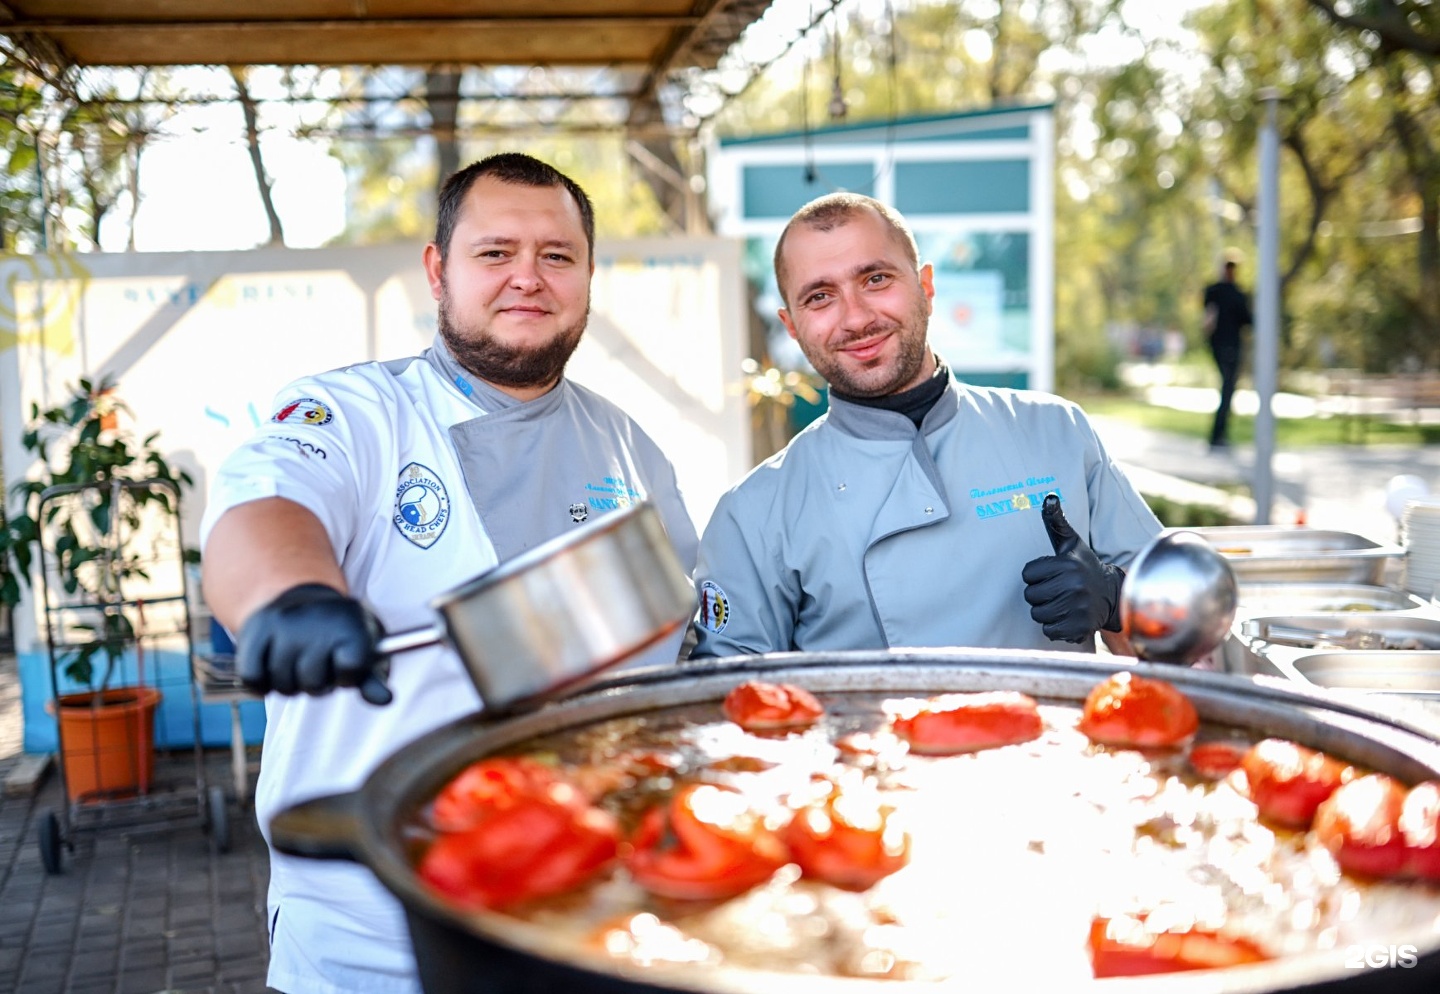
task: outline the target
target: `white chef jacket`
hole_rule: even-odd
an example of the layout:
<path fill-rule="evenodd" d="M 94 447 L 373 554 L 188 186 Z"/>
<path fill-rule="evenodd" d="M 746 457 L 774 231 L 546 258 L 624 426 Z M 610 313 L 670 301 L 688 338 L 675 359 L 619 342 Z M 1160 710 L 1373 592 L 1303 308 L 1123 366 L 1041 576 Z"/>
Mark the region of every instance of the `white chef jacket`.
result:
<path fill-rule="evenodd" d="M 277 496 L 298 502 L 322 520 L 353 595 L 365 602 L 391 633 L 438 623 L 428 602 L 497 563 L 497 544 L 511 554 L 638 498 L 654 500 L 683 564 L 694 564 L 696 538 L 671 466 L 651 439 L 614 404 L 567 380 L 538 400 L 520 403 L 459 370 L 439 340 L 421 356 L 384 363 L 366 363 L 302 379 L 280 391 L 273 416 L 225 462 L 211 485 L 201 542 L 225 510 L 248 501 Z M 278 811 L 316 796 L 356 789 L 381 761 L 418 736 L 483 706 L 470 679 L 453 651 L 437 646 L 401 654 L 390 663 L 391 704 L 374 707 L 349 688 L 318 697 L 268 695 L 267 724 L 254 806 L 267 841 L 270 820 Z M 269 896 L 271 927 L 270 987 L 293 994 L 410 994 L 419 988 L 402 908 L 365 867 L 291 857 L 272 851 Z M 466 464 L 507 474 L 502 490 L 530 512 L 521 519 L 512 507 L 495 509 L 508 533 L 491 536 L 471 497 L 493 481 L 466 481 Z M 487 465 L 477 445 L 505 450 L 507 434 L 523 435 L 514 466 Z M 647 662 L 674 662 L 679 634 L 641 657 Z M 570 454 L 545 441 L 557 434 L 564 439 L 582 438 L 585 451 Z M 475 427 L 491 417 L 511 427 L 476 440 Z"/>
<path fill-rule="evenodd" d="M 1039 512 L 1046 493 L 1058 492 L 1066 519 L 1103 561 L 1125 566 L 1162 526 L 1110 458 L 1078 406 L 1049 394 L 962 385 L 951 376 L 945 391 L 917 428 L 905 414 L 831 398 L 829 411 L 721 498 L 704 533 L 695 577 L 699 599 L 694 657 L 792 650 L 818 651 L 899 647 L 964 647 L 1083 650 L 1084 646 L 1050 641 L 1030 615 L 1021 574 L 1025 562 L 1054 552 Z"/>

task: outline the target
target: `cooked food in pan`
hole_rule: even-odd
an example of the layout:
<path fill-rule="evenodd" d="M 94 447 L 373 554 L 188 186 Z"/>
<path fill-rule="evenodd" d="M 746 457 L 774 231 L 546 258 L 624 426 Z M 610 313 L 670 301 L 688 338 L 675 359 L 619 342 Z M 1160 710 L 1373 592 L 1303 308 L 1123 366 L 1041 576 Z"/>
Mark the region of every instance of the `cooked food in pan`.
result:
<path fill-rule="evenodd" d="M 458 908 L 498 910 L 631 964 L 709 964 L 832 976 L 932 980 L 964 977 L 968 964 L 1003 957 L 1056 981 L 1227 967 L 1359 944 L 1392 943 L 1403 929 L 1440 928 L 1440 784 L 1407 785 L 1296 743 L 1201 723 L 1191 702 L 1170 683 L 1122 672 L 1097 685 L 1081 709 L 1011 692 L 896 698 L 862 691 L 815 696 L 795 686 L 748 682 L 723 702 L 672 707 L 542 737 L 468 767 L 416 815 L 411 834 L 419 878 Z"/>

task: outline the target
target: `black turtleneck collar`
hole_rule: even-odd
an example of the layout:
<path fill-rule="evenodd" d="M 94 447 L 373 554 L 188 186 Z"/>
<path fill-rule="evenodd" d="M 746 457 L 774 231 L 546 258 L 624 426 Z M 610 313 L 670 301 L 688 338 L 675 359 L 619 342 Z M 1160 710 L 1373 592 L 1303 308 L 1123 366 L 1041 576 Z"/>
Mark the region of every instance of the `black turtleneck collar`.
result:
<path fill-rule="evenodd" d="M 918 428 L 927 414 L 943 394 L 949 379 L 949 368 L 938 353 L 935 357 L 936 368 L 931 378 L 919 385 L 901 392 L 877 397 L 854 397 L 832 388 L 830 392 L 834 396 L 853 404 L 897 412 L 909 418 Z"/>

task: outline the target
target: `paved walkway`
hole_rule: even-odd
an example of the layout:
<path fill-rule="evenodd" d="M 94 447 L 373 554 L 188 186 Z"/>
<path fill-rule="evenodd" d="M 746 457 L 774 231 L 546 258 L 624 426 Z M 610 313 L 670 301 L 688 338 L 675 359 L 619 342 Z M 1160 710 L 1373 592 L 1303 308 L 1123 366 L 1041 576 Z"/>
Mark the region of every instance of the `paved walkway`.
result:
<path fill-rule="evenodd" d="M 113 824 L 101 824 L 89 810 L 70 820 L 72 849 L 62 849 L 62 871 L 52 877 L 42 867 L 37 833 L 47 812 L 65 813 L 58 775 L 49 775 L 35 794 L 0 795 L 0 994 L 262 994 L 267 960 L 264 900 L 269 861 L 253 815 L 229 801 L 226 811 L 232 839 L 229 853 L 215 854 L 199 818 L 197 779 L 230 789 L 229 750 L 207 752 L 198 778 L 193 750 L 157 759 L 156 781 L 170 791 L 167 804 L 153 812 L 112 804 L 104 812 Z M 0 657 L 0 783 L 20 764 L 20 730 L 14 657 Z M 129 815 L 130 826 L 119 824 L 117 815 Z"/>
<path fill-rule="evenodd" d="M 1386 506 L 1387 486 L 1396 475 L 1414 475 L 1425 481 L 1431 494 L 1440 494 L 1440 445 L 1420 446 L 1370 445 L 1366 446 L 1330 446 L 1276 452 L 1272 461 L 1273 492 L 1276 498 L 1270 518 L 1271 524 L 1295 524 L 1301 510 L 1309 527 L 1354 532 L 1380 543 L 1397 543 L 1399 536 L 1398 522 Z M 1216 487 L 1236 488 L 1248 496 L 1255 479 L 1254 445 L 1243 445 L 1213 453 L 1202 440 L 1154 431 L 1121 420 L 1097 417 L 1093 421 L 1110 454 L 1136 476 L 1136 483 L 1145 489 L 1141 478 L 1147 474 Z"/>

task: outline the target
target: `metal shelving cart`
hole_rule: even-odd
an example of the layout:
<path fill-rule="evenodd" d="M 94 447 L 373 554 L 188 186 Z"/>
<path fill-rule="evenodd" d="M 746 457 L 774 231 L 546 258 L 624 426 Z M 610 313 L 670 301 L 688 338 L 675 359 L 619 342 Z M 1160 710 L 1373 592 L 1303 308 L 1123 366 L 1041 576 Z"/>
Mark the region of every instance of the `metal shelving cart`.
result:
<path fill-rule="evenodd" d="M 107 483 L 50 486 L 40 495 L 38 521 L 74 521 L 93 539 L 77 557 L 75 540 L 50 536 L 40 543 L 42 609 L 52 684 L 50 709 L 56 718 L 63 807 L 41 813 L 38 841 L 44 869 L 53 875 L 61 870 L 62 849 L 73 849 L 74 834 L 83 828 L 129 828 L 193 817 L 208 834 L 215 852 L 228 851 L 230 835 L 224 790 L 207 785 L 187 574 L 184 564 L 179 488 L 168 480 L 116 481 Z M 104 677 L 88 686 L 73 683 L 64 672 L 77 657 L 87 655 L 94 671 Z M 175 754 L 188 736 L 193 753 L 193 776 L 183 761 L 155 764 L 156 753 Z"/>

